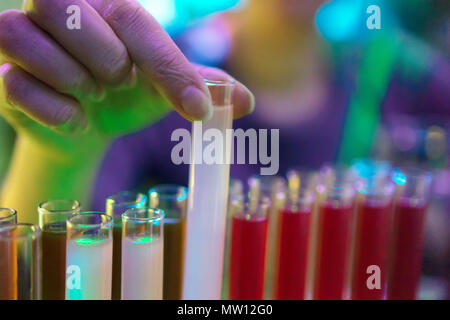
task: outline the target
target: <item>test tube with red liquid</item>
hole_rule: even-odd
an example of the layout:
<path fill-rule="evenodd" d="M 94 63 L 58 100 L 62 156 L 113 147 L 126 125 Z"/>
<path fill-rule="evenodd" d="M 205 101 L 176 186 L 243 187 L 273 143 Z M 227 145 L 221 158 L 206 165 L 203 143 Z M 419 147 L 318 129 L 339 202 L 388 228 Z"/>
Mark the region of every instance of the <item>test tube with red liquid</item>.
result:
<path fill-rule="evenodd" d="M 314 186 L 310 184 L 311 180 L 311 176 L 308 172 L 290 171 L 288 175 L 289 186 L 287 194 L 287 201 L 285 206 L 279 210 L 278 215 L 279 227 L 277 247 L 277 265 L 274 284 L 275 292 L 275 298 L 279 300 L 301 300 L 305 299 L 306 279 L 307 274 L 309 245 L 314 194 Z"/>
<path fill-rule="evenodd" d="M 262 300 L 264 296 L 265 270 L 265 264 L 267 241 L 269 200 L 266 196 L 260 198 L 257 194 L 250 198 L 246 204 L 241 196 L 232 203 L 233 210 L 235 214 L 232 218 L 231 252 L 230 261 L 230 271 L 229 298 L 233 300 Z"/>
<path fill-rule="evenodd" d="M 231 229 L 232 219 L 234 215 L 233 211 L 238 206 L 234 206 L 233 203 L 236 199 L 244 197 L 243 196 L 244 185 L 241 180 L 234 179 L 230 179 L 229 196 L 229 202 L 227 210 L 226 221 L 225 243 L 224 250 L 224 255 L 222 281 L 222 289 L 221 300 L 229 300 L 229 272 L 230 268 L 231 244 Z M 241 210 L 239 207 L 237 209 Z"/>
<path fill-rule="evenodd" d="M 392 199 L 394 187 L 388 176 L 380 176 L 376 175 L 365 177 L 360 177 L 358 186 L 355 234 L 353 252 L 351 296 L 353 300 L 381 300 L 386 298 L 388 243 L 390 232 L 391 223 Z"/>
<path fill-rule="evenodd" d="M 279 218 L 279 210 L 284 207 L 286 188 L 286 180 L 280 176 L 267 176 L 253 175 L 248 181 L 249 191 L 257 187 L 259 191 L 260 196 L 268 197 L 270 201 L 270 206 L 268 210 L 268 230 L 267 243 L 266 264 L 265 287 L 265 299 L 274 299 L 274 282 L 277 259 L 276 252 L 278 246 Z"/>
<path fill-rule="evenodd" d="M 388 299 L 393 300 L 411 300 L 416 299 L 420 281 L 422 262 L 422 256 L 424 237 L 425 218 L 429 200 L 431 180 L 431 173 L 417 169 L 396 169 L 393 174 L 393 179 L 396 185 L 396 191 L 394 208 L 393 229 L 391 244 L 391 250 L 388 286 Z"/>
<path fill-rule="evenodd" d="M 348 289 L 347 287 L 349 272 L 350 253 L 354 206 L 354 182 L 351 178 L 347 170 L 339 168 L 329 170 L 318 187 L 321 193 L 318 214 L 318 228 L 315 269 L 315 281 L 314 286 L 313 299 L 318 300 L 341 300 L 346 298 Z"/>

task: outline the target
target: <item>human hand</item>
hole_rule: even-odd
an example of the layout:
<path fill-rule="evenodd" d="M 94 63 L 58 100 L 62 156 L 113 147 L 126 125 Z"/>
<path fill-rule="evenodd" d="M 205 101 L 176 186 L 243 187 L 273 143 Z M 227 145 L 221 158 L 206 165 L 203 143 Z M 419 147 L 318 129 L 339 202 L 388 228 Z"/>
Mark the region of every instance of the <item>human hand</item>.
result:
<path fill-rule="evenodd" d="M 140 129 L 151 124 L 165 114 L 171 107 L 188 120 L 208 119 L 212 111 L 209 93 L 202 78 L 220 79 L 230 77 L 219 70 L 191 65 L 152 16 L 148 13 L 134 0 L 27 0 L 24 4 L 24 12 L 13 10 L 0 13 L 0 112 L 19 132 L 46 147 L 52 147 L 54 151 L 72 152 L 80 148 L 88 150 L 104 144 L 114 138 Z M 238 83 L 233 99 L 235 118 L 250 113 L 254 105 L 252 95 L 243 85 Z M 78 5 L 81 10 L 81 30 L 69 30 L 66 25 L 67 16 L 66 11 L 70 5 Z"/>

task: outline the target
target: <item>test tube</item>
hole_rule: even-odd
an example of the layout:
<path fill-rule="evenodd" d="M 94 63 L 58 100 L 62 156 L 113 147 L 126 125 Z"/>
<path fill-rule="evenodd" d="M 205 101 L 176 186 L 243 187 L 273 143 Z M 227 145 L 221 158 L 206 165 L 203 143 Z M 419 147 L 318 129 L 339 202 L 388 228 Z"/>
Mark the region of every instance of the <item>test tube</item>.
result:
<path fill-rule="evenodd" d="M 351 249 L 351 241 L 354 211 L 354 182 L 348 170 L 341 168 L 330 168 L 323 174 L 323 178 L 318 187 L 323 196 L 319 195 L 316 254 L 315 271 L 315 278 L 313 299 L 318 300 L 341 300 L 347 298 Z"/>
<path fill-rule="evenodd" d="M 370 175 L 359 176 L 358 181 L 356 199 L 356 221 L 353 251 L 351 290 L 351 298 L 354 300 L 381 300 L 386 298 L 388 250 L 388 243 L 391 227 L 392 196 L 393 196 L 394 187 L 387 174 L 375 172 Z M 378 277 L 369 277 L 376 272 Z"/>
<path fill-rule="evenodd" d="M 122 217 L 123 228 L 122 241 L 122 300 L 161 300 L 163 296 L 163 265 L 164 243 L 164 215 L 163 211 L 158 209 L 133 208 L 126 211 Z"/>
<path fill-rule="evenodd" d="M 268 237 L 266 263 L 265 299 L 272 299 L 274 294 L 273 286 L 277 260 L 276 257 L 276 251 L 278 239 L 279 226 L 278 213 L 280 209 L 284 206 L 285 200 L 286 183 L 285 179 L 279 176 L 265 176 L 253 175 L 248 181 L 249 189 L 255 188 L 259 188 L 261 196 L 269 197 L 270 201 L 270 205 L 268 213 Z"/>
<path fill-rule="evenodd" d="M 17 214 L 16 210 L 9 208 L 0 208 L 0 227 L 17 223 Z"/>
<path fill-rule="evenodd" d="M 267 245 L 268 225 L 268 214 L 270 202 L 269 198 L 264 196 L 260 196 L 257 192 L 253 193 L 251 189 L 248 202 L 244 203 L 242 197 L 238 197 L 233 203 L 235 213 L 232 219 L 232 225 L 230 269 L 229 298 L 233 300 L 262 300 L 264 297 Z"/>
<path fill-rule="evenodd" d="M 111 300 L 112 267 L 112 252 L 113 242 L 112 237 L 113 219 L 111 216 L 98 212 L 85 212 L 71 216 L 67 221 L 66 271 L 66 300 Z"/>
<path fill-rule="evenodd" d="M 183 266 L 184 246 L 186 219 L 186 208 L 188 192 L 187 188 L 179 185 L 158 185 L 149 190 L 149 198 L 150 208 L 155 209 L 160 208 L 164 213 L 164 269 L 163 300 L 180 300 L 182 296 L 182 284 Z"/>
<path fill-rule="evenodd" d="M 67 233 L 66 222 L 72 215 L 80 213 L 80 206 L 77 201 L 69 200 L 55 200 L 40 204 L 38 208 L 39 218 L 39 223 L 42 233 L 42 298 L 45 300 L 65 300 L 66 259 L 66 245 Z"/>
<path fill-rule="evenodd" d="M 231 228 L 232 218 L 235 213 L 233 210 L 236 207 L 232 205 L 234 200 L 239 197 L 243 197 L 244 192 L 243 191 L 244 186 L 242 181 L 235 179 L 231 179 L 230 182 L 229 193 L 229 197 L 226 221 L 226 229 L 225 238 L 224 253 L 222 289 L 221 300 L 229 300 L 229 276 L 230 264 L 231 242 Z"/>
<path fill-rule="evenodd" d="M 204 299 L 219 300 L 221 295 L 225 232 L 229 185 L 229 166 L 231 159 L 232 120 L 233 116 L 231 98 L 235 83 L 231 81 L 214 81 L 206 80 L 206 84 L 210 91 L 212 97 L 213 115 L 211 119 L 204 123 L 194 122 L 193 126 L 189 188 L 185 248 L 183 286 L 183 299 Z M 211 142 L 205 141 L 212 138 L 215 152 L 211 152 Z"/>
<path fill-rule="evenodd" d="M 388 289 L 388 300 L 411 300 L 416 299 L 420 281 L 421 273 L 425 222 L 430 194 L 432 176 L 429 172 L 419 169 L 403 168 L 393 170 L 393 179 L 397 189 L 395 194 L 393 228 L 391 243 Z"/>
<path fill-rule="evenodd" d="M 130 191 L 121 191 L 113 195 L 107 197 L 106 202 L 106 214 L 114 218 L 113 221 L 113 255 L 112 278 L 112 300 L 120 300 L 121 296 L 121 268 L 122 260 L 121 256 L 122 240 L 122 214 L 130 208 L 144 208 L 147 204 L 147 196 L 141 193 Z"/>
<path fill-rule="evenodd" d="M 286 204 L 278 213 L 279 227 L 277 254 L 277 266 L 274 279 L 275 298 L 279 300 L 303 300 L 306 296 L 306 283 L 311 227 L 311 221 L 313 206 L 315 182 L 314 180 L 315 174 L 311 172 L 291 170 L 288 174 L 289 188 L 288 188 Z"/>
<path fill-rule="evenodd" d="M 0 300 L 36 300 L 40 299 L 41 267 L 41 256 L 40 245 L 41 235 L 40 228 L 35 225 L 19 223 L 17 224 L 0 226 Z"/>

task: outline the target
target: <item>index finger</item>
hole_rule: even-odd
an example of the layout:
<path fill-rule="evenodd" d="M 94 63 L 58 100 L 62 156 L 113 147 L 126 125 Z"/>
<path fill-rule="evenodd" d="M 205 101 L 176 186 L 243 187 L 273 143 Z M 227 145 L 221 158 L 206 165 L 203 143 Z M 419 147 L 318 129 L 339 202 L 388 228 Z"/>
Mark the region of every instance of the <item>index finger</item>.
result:
<path fill-rule="evenodd" d="M 211 117 L 212 111 L 211 98 L 202 78 L 159 24 L 141 5 L 134 0 L 86 0 L 106 21 L 125 45 L 132 59 L 142 72 L 171 103 L 180 114 L 189 120 L 205 120 Z"/>

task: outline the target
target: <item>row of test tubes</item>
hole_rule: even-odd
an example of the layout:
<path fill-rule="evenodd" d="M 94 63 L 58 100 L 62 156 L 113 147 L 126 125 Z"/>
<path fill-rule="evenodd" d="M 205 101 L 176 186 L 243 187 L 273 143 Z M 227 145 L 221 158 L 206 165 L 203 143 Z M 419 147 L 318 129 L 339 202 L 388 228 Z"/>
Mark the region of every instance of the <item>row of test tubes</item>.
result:
<path fill-rule="evenodd" d="M 17 223 L 17 213 L 12 209 L 0 208 L 0 300 L 27 299 L 66 300 L 104 300 L 113 299 L 138 300 L 181 299 L 181 281 L 187 188 L 175 185 L 160 185 L 150 189 L 148 197 L 144 194 L 126 191 L 108 197 L 106 201 L 106 213 L 96 212 L 82 212 L 80 204 L 76 201 L 60 200 L 45 202 L 38 207 L 39 219 L 39 226 L 29 224 Z"/>
<path fill-rule="evenodd" d="M 11 229 L 30 228 L 29 233 L 39 247 L 42 232 L 43 261 L 50 264 L 43 268 L 43 298 L 94 299 L 181 299 L 219 299 L 221 291 L 226 212 L 227 208 L 231 138 L 227 131 L 232 128 L 233 109 L 232 105 L 233 79 L 204 80 L 209 90 L 213 106 L 213 117 L 203 124 L 194 123 L 192 133 L 192 147 L 189 189 L 189 200 L 186 188 L 180 187 L 150 191 L 149 200 L 143 196 L 125 192 L 107 199 L 106 214 L 90 212 L 80 213 L 78 202 L 51 202 L 40 206 L 40 227 L 15 224 Z M 203 141 L 203 131 L 209 130 L 222 135 L 224 139 L 216 154 L 222 154 L 221 159 L 213 159 L 213 163 L 203 161 L 203 151 L 207 142 Z M 31 285 L 34 299 L 40 291 L 40 276 L 34 271 L 33 278 L 36 285 Z M 0 228 L 0 240 L 17 246 L 18 238 L 9 238 Z M 48 278 L 56 274 L 60 275 L 55 282 L 55 289 L 50 287 Z M 39 248 L 30 251 L 38 258 L 32 260 L 39 267 Z M 20 259 L 8 259 L 16 266 L 20 265 Z M 148 200 L 150 209 L 142 208 L 143 203 Z M 19 283 L 16 276 L 11 282 Z M 0 261 L 0 275 L 3 267 Z M 10 296 L 21 298 L 17 294 Z"/>
<path fill-rule="evenodd" d="M 358 300 L 397 299 L 416 299 L 421 275 L 425 219 L 430 194 L 431 176 L 429 172 L 414 168 L 392 169 L 388 162 L 368 160 L 357 160 L 350 168 L 325 166 L 319 171 L 301 170 L 290 170 L 286 177 L 254 177 L 249 180 L 247 197 L 242 191 L 244 187 L 240 181 L 233 181 L 230 190 L 230 199 L 225 256 L 222 298 L 233 299 L 281 299 L 285 300 L 310 299 L 354 299 Z"/>
<path fill-rule="evenodd" d="M 392 170 L 388 162 L 360 161 L 349 169 L 326 167 L 319 171 L 291 170 L 285 179 L 278 177 L 267 178 L 255 177 L 250 179 L 247 196 L 243 192 L 244 186 L 238 181 L 231 182 L 225 239 L 222 298 L 241 299 L 415 299 L 420 279 L 425 217 L 428 204 L 431 176 L 428 172 L 416 169 Z M 82 212 L 77 201 L 50 201 L 39 206 L 39 226 L 17 224 L 17 213 L 11 209 L 0 209 L 0 299 L 181 299 L 183 283 L 187 201 L 188 193 L 187 188 L 174 185 L 160 185 L 150 190 L 148 197 L 141 193 L 121 192 L 106 199 L 106 213 Z M 378 271 L 379 279 L 370 277 Z"/>

